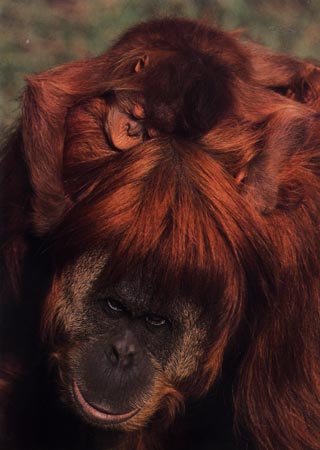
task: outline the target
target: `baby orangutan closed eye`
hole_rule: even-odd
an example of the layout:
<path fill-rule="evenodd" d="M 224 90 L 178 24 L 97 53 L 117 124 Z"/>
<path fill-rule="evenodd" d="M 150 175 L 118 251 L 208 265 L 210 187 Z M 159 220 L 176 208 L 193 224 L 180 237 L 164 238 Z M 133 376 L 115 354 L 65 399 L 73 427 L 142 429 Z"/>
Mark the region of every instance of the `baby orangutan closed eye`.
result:
<path fill-rule="evenodd" d="M 13 450 L 320 450 L 320 310 L 319 306 L 320 250 L 320 169 L 320 70 L 314 63 L 276 54 L 254 43 L 241 40 L 238 34 L 224 32 L 196 22 L 182 19 L 164 19 L 141 24 L 126 32 L 106 54 L 87 60 L 67 64 L 30 77 L 23 96 L 21 121 L 3 145 L 0 170 L 0 281 L 0 448 Z"/>

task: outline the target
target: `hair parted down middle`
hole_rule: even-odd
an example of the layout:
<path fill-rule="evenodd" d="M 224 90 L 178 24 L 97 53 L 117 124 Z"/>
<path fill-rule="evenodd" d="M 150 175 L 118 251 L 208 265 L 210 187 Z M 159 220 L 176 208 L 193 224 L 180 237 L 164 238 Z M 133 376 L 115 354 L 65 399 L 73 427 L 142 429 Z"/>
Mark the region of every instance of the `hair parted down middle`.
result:
<path fill-rule="evenodd" d="M 211 314 L 210 342 L 197 370 L 197 377 L 179 385 L 168 385 L 165 397 L 172 416 L 179 411 L 179 404 L 190 396 L 202 397 L 216 383 L 223 383 L 224 366 L 232 366 L 232 423 L 248 448 L 301 450 L 320 449 L 320 313 L 319 307 L 320 253 L 319 224 L 320 210 L 320 70 L 312 63 L 277 54 L 251 42 L 241 41 L 238 35 L 224 32 L 189 20 L 167 19 L 141 24 L 128 31 L 106 54 L 87 60 L 68 64 L 28 78 L 28 85 L 24 93 L 21 124 L 7 145 L 3 165 L 6 194 L 2 194 L 1 207 L 4 212 L 2 252 L 5 304 L 24 302 L 25 265 L 44 257 L 51 274 L 40 294 L 43 298 L 38 328 L 44 348 L 60 357 L 61 335 L 68 326 L 67 310 L 60 293 L 65 268 L 88 250 L 97 249 L 108 256 L 103 272 L 106 279 L 116 282 L 125 274 L 138 273 L 142 284 L 152 284 L 155 295 L 170 302 L 187 297 Z M 149 132 L 147 138 L 123 150 L 115 147 L 105 126 L 109 107 L 115 103 L 123 111 L 142 104 L 144 128 Z M 4 356 L 0 366 L 0 398 L 10 405 L 9 394 L 28 364 L 15 348 L 19 339 L 9 336 L 5 335 Z M 147 414 L 144 429 L 136 431 L 138 437 L 120 448 L 152 449 L 157 447 L 158 434 L 149 430 Z"/>

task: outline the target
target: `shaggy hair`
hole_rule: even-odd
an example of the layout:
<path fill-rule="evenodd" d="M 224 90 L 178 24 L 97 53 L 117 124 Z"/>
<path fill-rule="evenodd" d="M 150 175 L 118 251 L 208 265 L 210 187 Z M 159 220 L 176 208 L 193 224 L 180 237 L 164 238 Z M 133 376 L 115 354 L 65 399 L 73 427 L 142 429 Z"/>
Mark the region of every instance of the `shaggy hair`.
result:
<path fill-rule="evenodd" d="M 320 71 L 311 63 L 276 54 L 256 44 L 241 41 L 238 36 L 187 20 L 167 19 L 142 24 L 128 31 L 105 55 L 65 65 L 29 78 L 24 95 L 21 122 L 4 147 L 1 171 L 1 270 L 3 315 L 0 372 L 0 402 L 7 428 L 11 396 L 28 369 L 30 354 L 47 345 L 37 341 L 57 340 L 62 326 L 59 302 L 55 301 L 55 281 L 66 263 L 90 248 L 103 247 L 110 254 L 108 276 L 117 278 L 138 266 L 145 267 L 160 293 L 172 297 L 182 293 L 203 302 L 210 297 L 215 313 L 212 322 L 214 339 L 202 369 L 202 379 L 191 395 L 202 396 L 217 380 L 226 361 L 234 360 L 233 405 L 235 429 L 246 434 L 256 448 L 267 450 L 281 449 L 300 450 L 320 449 L 320 321 L 319 298 L 320 241 L 319 237 L 320 181 Z M 123 152 L 112 152 L 105 139 L 98 119 L 106 94 L 111 93 L 145 99 L 145 109 L 161 135 Z M 135 63 L 147 54 L 150 59 L 150 69 L 133 74 Z M 37 284 L 37 298 L 29 298 L 30 273 Z M 144 439 L 144 430 L 134 448 L 156 448 Z M 171 416 L 178 409 L 170 405 Z"/>

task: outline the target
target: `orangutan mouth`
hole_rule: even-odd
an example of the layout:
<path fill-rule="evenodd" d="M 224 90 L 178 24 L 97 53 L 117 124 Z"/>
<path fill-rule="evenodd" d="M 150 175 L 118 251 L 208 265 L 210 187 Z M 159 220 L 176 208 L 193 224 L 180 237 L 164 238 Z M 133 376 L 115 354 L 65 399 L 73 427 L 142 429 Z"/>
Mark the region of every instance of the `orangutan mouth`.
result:
<path fill-rule="evenodd" d="M 119 414 L 104 410 L 102 407 L 93 405 L 88 402 L 84 397 L 77 383 L 74 380 L 73 387 L 73 391 L 76 399 L 79 404 L 85 413 L 90 417 L 104 423 L 106 425 L 112 425 L 121 423 L 129 420 L 139 412 L 140 408 L 135 409 L 128 412 Z"/>

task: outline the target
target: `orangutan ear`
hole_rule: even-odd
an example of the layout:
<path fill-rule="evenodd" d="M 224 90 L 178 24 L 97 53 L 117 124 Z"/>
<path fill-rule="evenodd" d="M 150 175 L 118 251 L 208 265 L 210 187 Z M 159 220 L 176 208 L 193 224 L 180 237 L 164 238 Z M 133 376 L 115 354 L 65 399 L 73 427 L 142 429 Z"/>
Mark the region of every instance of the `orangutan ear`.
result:
<path fill-rule="evenodd" d="M 279 201 L 279 190 L 281 183 L 280 174 L 283 169 L 281 168 L 292 155 L 303 147 L 308 131 L 312 114 L 302 106 L 298 105 L 288 106 L 273 114 L 265 125 L 262 131 L 261 141 L 263 144 L 247 168 L 239 173 L 236 177 L 236 181 L 239 185 L 242 192 L 248 199 L 251 203 L 255 205 L 257 210 L 263 214 L 267 214 L 273 211 L 276 207 Z"/>
<path fill-rule="evenodd" d="M 135 66 L 134 71 L 137 73 L 144 69 L 145 67 L 149 65 L 150 60 L 148 55 L 144 55 L 143 57 L 139 58 L 139 59 Z"/>

